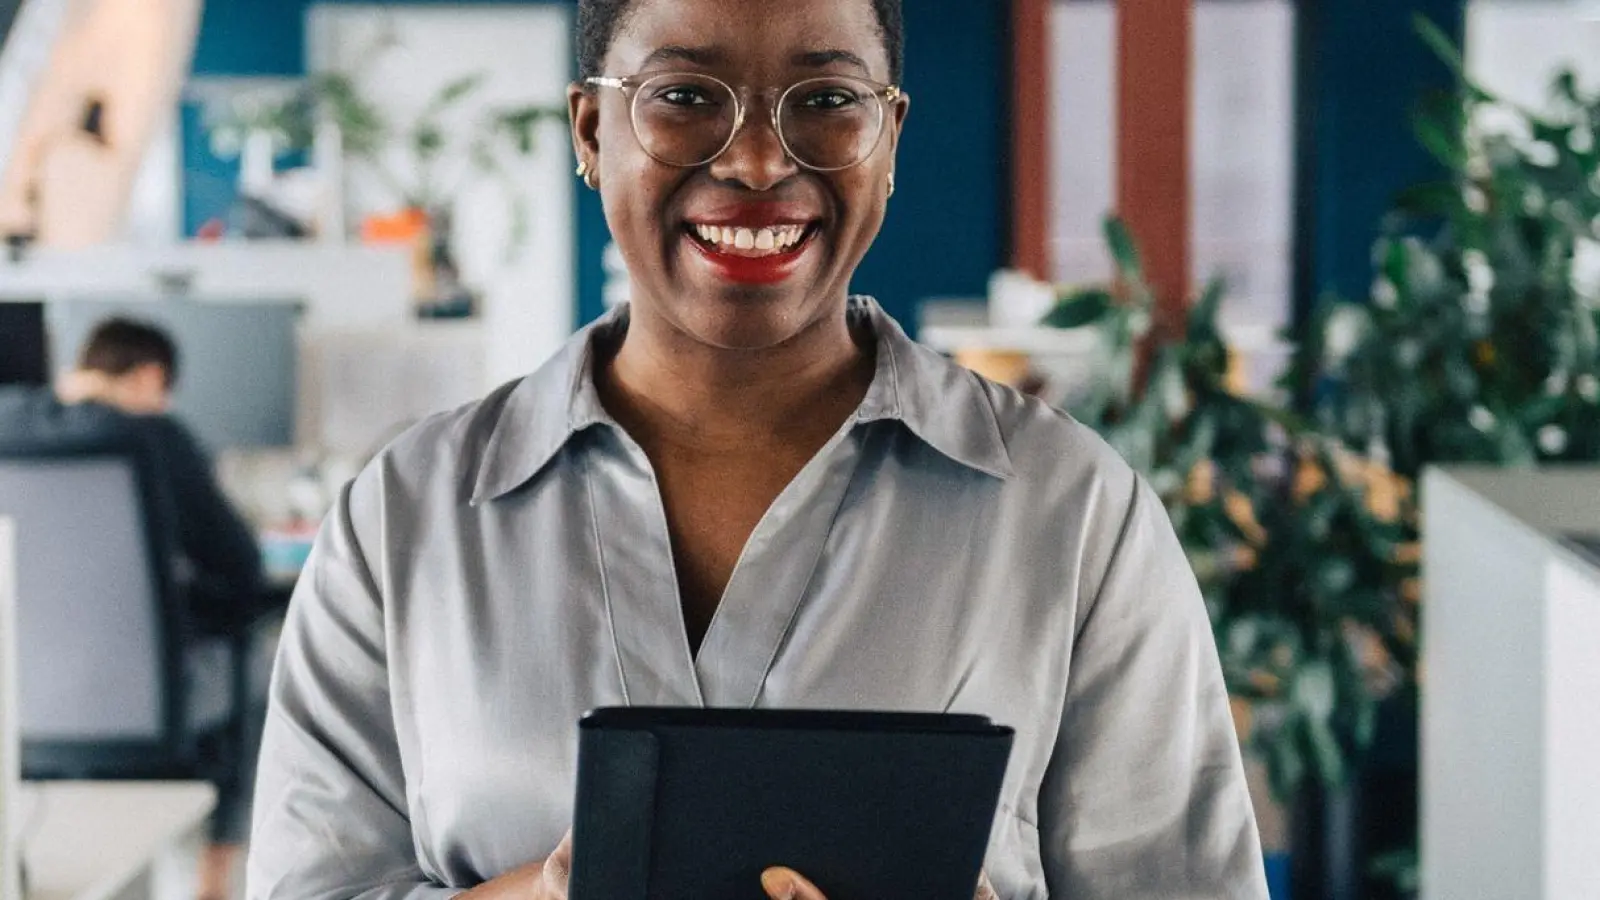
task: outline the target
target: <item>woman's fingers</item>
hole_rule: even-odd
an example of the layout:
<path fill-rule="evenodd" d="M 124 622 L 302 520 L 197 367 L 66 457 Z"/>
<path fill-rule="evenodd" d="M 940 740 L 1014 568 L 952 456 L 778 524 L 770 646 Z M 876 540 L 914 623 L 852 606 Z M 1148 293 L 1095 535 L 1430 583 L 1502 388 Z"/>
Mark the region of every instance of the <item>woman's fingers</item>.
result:
<path fill-rule="evenodd" d="M 558 846 L 544 862 L 541 875 L 543 896 L 556 900 L 565 900 L 568 896 L 568 884 L 571 866 L 572 844 L 572 837 L 570 829 Z"/>
<path fill-rule="evenodd" d="M 827 900 L 821 891 L 793 870 L 781 867 L 774 867 L 765 871 L 762 876 L 763 887 L 771 900 Z M 981 872 L 974 900 L 1000 900 L 985 872 Z"/>
<path fill-rule="evenodd" d="M 762 886 L 771 900 L 827 900 L 824 894 L 813 884 L 793 870 L 781 867 L 766 869 L 762 876 Z"/>

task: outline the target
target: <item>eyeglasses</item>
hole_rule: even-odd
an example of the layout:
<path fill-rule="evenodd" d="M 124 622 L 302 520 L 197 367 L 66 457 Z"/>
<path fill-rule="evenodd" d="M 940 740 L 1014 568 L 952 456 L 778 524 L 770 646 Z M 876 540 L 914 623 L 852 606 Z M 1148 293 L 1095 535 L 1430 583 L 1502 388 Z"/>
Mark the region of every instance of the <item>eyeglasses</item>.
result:
<path fill-rule="evenodd" d="M 751 89 L 736 90 L 718 78 L 696 73 L 665 73 L 621 78 L 589 77 L 587 85 L 619 89 L 630 102 L 630 119 L 636 137 L 648 155 L 666 165 L 687 168 L 709 164 L 728 150 L 746 120 Z M 771 123 L 787 155 L 804 168 L 822 172 L 839 171 L 860 164 L 872 154 L 882 138 L 888 107 L 901 97 L 901 88 L 847 76 L 830 76 L 802 80 L 781 91 L 771 89 L 759 93 L 770 100 Z"/>

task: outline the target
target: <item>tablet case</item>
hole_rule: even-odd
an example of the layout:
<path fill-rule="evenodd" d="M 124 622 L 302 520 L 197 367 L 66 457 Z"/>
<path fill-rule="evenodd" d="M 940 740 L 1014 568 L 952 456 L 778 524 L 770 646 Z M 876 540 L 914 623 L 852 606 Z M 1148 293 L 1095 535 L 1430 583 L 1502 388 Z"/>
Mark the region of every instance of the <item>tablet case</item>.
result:
<path fill-rule="evenodd" d="M 579 759 L 570 896 L 577 900 L 750 900 L 763 897 L 759 877 L 767 866 L 785 865 L 807 876 L 832 900 L 971 900 L 981 870 L 1013 737 L 1012 731 L 977 716 L 883 713 L 621 708 L 598 710 L 580 722 Z"/>

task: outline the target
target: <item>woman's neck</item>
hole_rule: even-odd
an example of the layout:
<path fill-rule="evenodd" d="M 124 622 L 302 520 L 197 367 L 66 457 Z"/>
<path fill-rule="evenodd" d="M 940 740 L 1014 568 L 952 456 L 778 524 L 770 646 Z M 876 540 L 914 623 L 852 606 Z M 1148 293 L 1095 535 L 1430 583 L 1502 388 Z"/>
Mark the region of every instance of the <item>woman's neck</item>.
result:
<path fill-rule="evenodd" d="M 781 345 L 759 350 L 727 350 L 707 346 L 659 320 L 635 311 L 618 351 L 596 374 L 607 409 L 637 438 L 648 445 L 660 441 L 705 452 L 735 452 L 795 441 L 813 442 L 834 432 L 858 405 L 872 381 L 876 353 L 856 341 L 843 310 L 812 325 Z"/>

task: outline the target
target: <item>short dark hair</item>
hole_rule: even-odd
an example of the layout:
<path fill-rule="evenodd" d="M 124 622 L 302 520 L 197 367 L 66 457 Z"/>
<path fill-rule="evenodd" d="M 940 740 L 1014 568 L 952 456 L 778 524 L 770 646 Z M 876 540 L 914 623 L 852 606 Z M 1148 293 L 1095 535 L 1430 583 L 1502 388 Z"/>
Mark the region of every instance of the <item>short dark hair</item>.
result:
<path fill-rule="evenodd" d="M 580 79 L 602 75 L 601 67 L 611 44 L 635 0 L 580 0 L 578 8 L 577 49 Z M 871 0 L 889 62 L 891 83 L 900 84 L 903 78 L 904 34 L 902 0 Z"/>
<path fill-rule="evenodd" d="M 167 386 L 171 387 L 177 380 L 179 357 L 176 345 L 168 334 L 156 326 L 131 319 L 118 317 L 105 320 L 95 326 L 82 348 L 79 357 L 79 369 L 103 373 L 115 377 L 124 375 L 137 368 L 152 363 L 160 365 L 165 373 Z"/>

